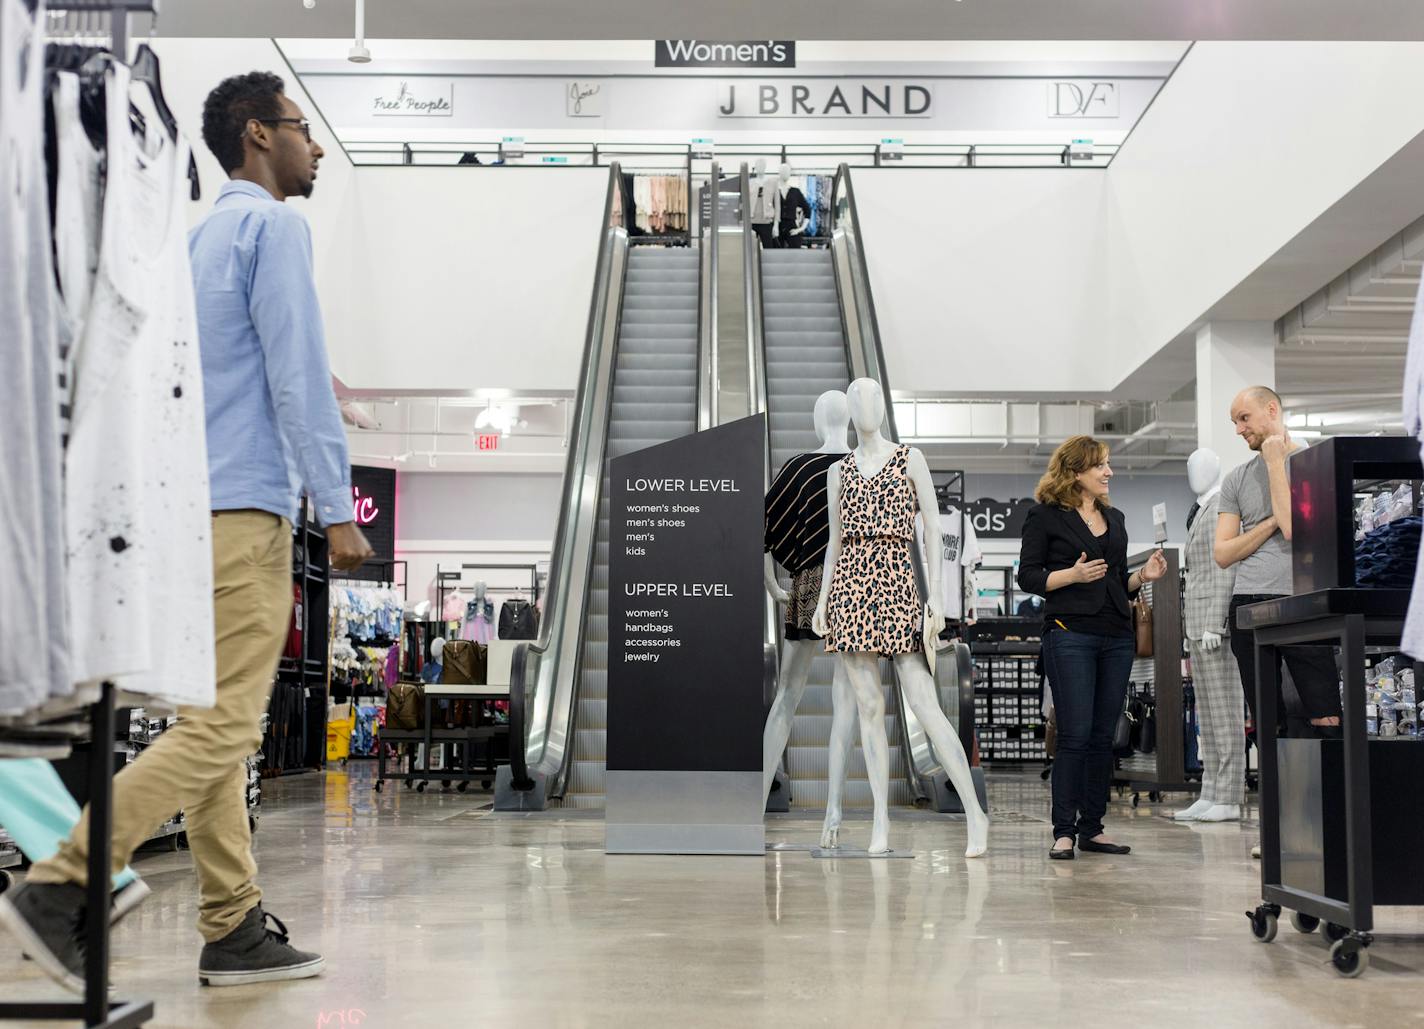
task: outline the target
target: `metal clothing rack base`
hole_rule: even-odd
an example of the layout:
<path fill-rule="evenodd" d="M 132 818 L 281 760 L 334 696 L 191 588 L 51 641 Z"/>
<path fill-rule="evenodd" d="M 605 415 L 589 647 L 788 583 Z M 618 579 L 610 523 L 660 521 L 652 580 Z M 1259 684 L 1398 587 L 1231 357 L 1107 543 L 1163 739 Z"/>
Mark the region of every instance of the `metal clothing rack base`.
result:
<path fill-rule="evenodd" d="M 81 1002 L 0 1002 L 0 1021 L 81 1021 L 90 1029 L 132 1029 L 154 1018 L 154 1005 L 148 1001 L 110 1001 L 107 988 L 110 951 L 110 928 L 107 916 L 85 919 L 85 995 Z M 90 820 L 89 825 L 87 911 L 107 913 L 110 908 L 113 752 L 112 746 L 93 746 L 89 762 Z M 92 739 L 106 742 L 114 736 L 113 684 L 104 683 L 99 701 L 90 707 Z"/>

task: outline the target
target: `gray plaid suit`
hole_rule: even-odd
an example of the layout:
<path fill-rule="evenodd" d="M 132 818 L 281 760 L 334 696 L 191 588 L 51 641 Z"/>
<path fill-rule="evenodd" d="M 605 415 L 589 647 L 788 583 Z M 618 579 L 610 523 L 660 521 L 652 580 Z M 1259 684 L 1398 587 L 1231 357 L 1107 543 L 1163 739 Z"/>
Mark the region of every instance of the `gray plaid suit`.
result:
<path fill-rule="evenodd" d="M 1222 570 L 1215 562 L 1213 553 L 1220 498 L 1218 493 L 1203 504 L 1189 531 L 1185 553 L 1186 573 L 1184 616 L 1200 730 L 1200 746 L 1203 769 L 1201 798 L 1216 805 L 1239 805 L 1243 798 L 1246 766 L 1244 696 L 1239 670 L 1229 645 L 1228 611 L 1233 591 L 1236 568 Z M 1220 648 L 1208 653 L 1199 642 L 1206 631 L 1218 632 L 1223 638 Z"/>

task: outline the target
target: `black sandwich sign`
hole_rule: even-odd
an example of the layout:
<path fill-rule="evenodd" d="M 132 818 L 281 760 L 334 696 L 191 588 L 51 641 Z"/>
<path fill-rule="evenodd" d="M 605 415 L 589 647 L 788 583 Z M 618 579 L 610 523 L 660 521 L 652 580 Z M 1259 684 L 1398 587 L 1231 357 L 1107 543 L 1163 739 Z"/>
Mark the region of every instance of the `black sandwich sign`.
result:
<path fill-rule="evenodd" d="M 796 68 L 796 42 L 791 40 L 715 41 L 688 39 L 684 40 L 655 40 L 655 66 L 661 68 Z"/>

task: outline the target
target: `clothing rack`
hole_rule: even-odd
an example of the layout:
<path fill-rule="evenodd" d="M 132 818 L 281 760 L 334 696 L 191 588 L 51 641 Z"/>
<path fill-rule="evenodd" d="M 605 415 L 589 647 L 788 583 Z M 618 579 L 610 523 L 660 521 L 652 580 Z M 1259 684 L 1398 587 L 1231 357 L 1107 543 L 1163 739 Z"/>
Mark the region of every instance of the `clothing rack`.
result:
<path fill-rule="evenodd" d="M 539 573 L 537 564 L 529 563 L 463 563 L 458 571 L 447 571 L 437 564 L 437 595 L 436 614 L 443 613 L 445 601 L 449 595 L 463 586 L 465 573 L 469 571 L 527 571 L 530 577 L 530 585 L 527 590 L 523 587 L 487 586 L 486 593 L 529 593 L 532 604 L 537 607 L 540 601 Z"/>
<path fill-rule="evenodd" d="M 1155 746 L 1150 765 L 1146 767 L 1137 755 L 1122 760 L 1112 777 L 1112 786 L 1134 793 L 1134 807 L 1143 791 L 1149 793 L 1149 799 L 1158 799 L 1166 792 L 1198 792 L 1201 783 L 1187 780 L 1184 722 L 1185 706 L 1183 668 L 1182 573 L 1180 551 L 1166 547 L 1162 552 L 1167 562 L 1167 573 L 1158 582 L 1143 585 L 1144 591 L 1150 591 L 1153 628 L 1153 657 L 1138 660 L 1152 662 L 1152 694 L 1156 720 Z M 1128 557 L 1128 571 L 1140 570 L 1151 556 L 1152 551 L 1145 551 Z"/>
<path fill-rule="evenodd" d="M 94 1029 L 134 1029 L 155 1017 L 152 1001 L 110 1001 L 108 995 L 110 930 L 108 917 L 85 918 L 85 990 L 83 1002 L 41 1002 L 29 1001 L 0 1003 L 0 1021 L 72 1021 L 82 1019 L 85 1026 Z M 113 753 L 113 745 L 93 746 L 88 767 L 90 794 L 86 905 L 87 911 L 107 914 L 110 909 Z M 114 688 L 110 683 L 102 684 L 100 700 L 89 708 L 91 736 L 95 741 L 111 741 L 115 731 Z"/>
<path fill-rule="evenodd" d="M 108 994 L 110 946 L 109 919 L 103 916 L 85 919 L 85 990 L 82 1002 L 24 1002 L 0 1003 L 0 1021 L 80 1021 L 92 1029 L 132 1029 L 153 1019 L 155 1006 L 149 1001 L 110 1001 Z M 90 912 L 108 913 L 110 906 L 111 881 L 112 787 L 114 759 L 112 741 L 115 731 L 114 686 L 103 683 L 99 700 L 88 708 L 92 740 L 103 743 L 92 747 L 88 766 L 90 806 L 86 908 Z M 129 40 L 128 17 L 135 13 L 157 14 L 159 0 L 63 0 L 45 6 L 48 12 L 108 14 L 109 51 L 126 62 Z"/>
<path fill-rule="evenodd" d="M 369 569 L 379 577 L 366 578 L 354 573 L 344 577 L 333 577 L 329 579 L 330 585 L 357 588 L 378 585 L 388 585 L 399 587 L 403 598 L 408 599 L 408 564 L 407 560 L 371 558 L 364 562 L 355 572 L 359 573 Z M 396 565 L 400 570 L 400 580 L 396 580 Z"/>

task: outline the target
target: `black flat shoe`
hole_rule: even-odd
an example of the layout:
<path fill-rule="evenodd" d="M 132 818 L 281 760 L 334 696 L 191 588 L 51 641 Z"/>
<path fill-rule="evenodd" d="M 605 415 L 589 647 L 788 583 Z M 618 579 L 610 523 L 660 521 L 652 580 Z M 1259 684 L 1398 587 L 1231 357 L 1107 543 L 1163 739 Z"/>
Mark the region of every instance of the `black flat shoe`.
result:
<path fill-rule="evenodd" d="M 1066 860 L 1074 860 L 1075 854 L 1073 847 L 1059 849 L 1051 849 L 1049 853 L 1050 859 L 1063 861 Z"/>
<path fill-rule="evenodd" d="M 1117 855 L 1128 855 L 1131 850 L 1131 846 L 1107 843 L 1099 843 L 1085 839 L 1078 842 L 1079 849 L 1089 852 Z"/>

